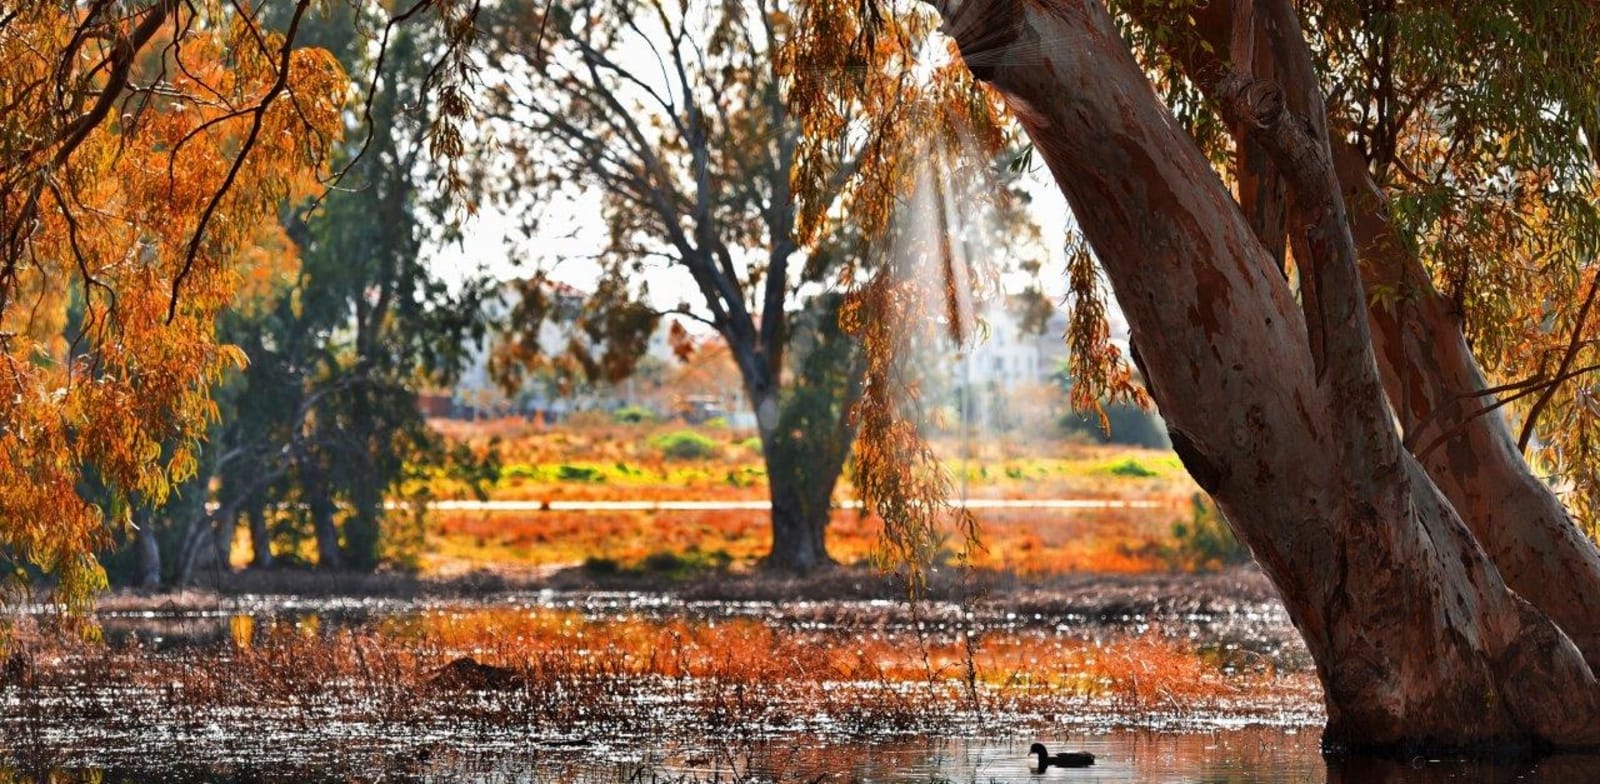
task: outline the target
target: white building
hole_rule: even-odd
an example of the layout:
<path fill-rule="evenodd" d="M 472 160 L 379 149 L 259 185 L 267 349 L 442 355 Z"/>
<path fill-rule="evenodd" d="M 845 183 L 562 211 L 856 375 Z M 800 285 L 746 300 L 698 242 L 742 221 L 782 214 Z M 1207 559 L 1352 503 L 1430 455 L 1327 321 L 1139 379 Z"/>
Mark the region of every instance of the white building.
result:
<path fill-rule="evenodd" d="M 490 362 L 507 338 L 499 331 L 511 317 L 521 296 L 516 282 L 501 284 L 496 295 L 484 303 L 485 315 L 491 327 L 483 342 L 468 346 L 470 358 L 450 396 L 458 416 L 496 416 L 542 412 L 554 419 L 583 410 L 609 410 L 636 403 L 630 392 L 632 378 L 613 389 L 586 388 L 563 391 L 546 379 L 529 377 L 514 394 L 509 395 L 493 376 Z M 547 319 L 540 324 L 537 341 L 540 353 L 546 356 L 556 356 L 566 351 L 570 340 L 570 332 L 553 319 Z M 590 293 L 562 283 L 546 282 L 555 300 L 555 309 L 570 316 L 581 306 Z M 668 336 L 670 324 L 664 320 L 648 342 L 645 357 L 664 363 L 675 360 Z"/>
<path fill-rule="evenodd" d="M 1067 319 L 1064 311 L 1056 310 L 1047 322 L 1042 332 L 1035 333 L 1026 329 L 1020 314 L 1011 303 L 992 302 L 981 315 L 988 329 L 988 339 L 978 341 L 968 349 L 962 360 L 964 366 L 957 368 L 958 379 L 976 387 L 1010 389 L 1027 384 L 1050 383 L 1067 357 L 1065 338 Z"/>

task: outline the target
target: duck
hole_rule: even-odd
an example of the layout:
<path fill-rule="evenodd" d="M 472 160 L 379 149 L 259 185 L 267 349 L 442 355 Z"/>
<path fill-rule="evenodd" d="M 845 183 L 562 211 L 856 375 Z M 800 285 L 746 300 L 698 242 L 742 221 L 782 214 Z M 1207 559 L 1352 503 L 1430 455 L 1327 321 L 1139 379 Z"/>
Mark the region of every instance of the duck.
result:
<path fill-rule="evenodd" d="M 1042 743 L 1033 743 L 1028 753 L 1038 757 L 1037 769 L 1042 771 L 1051 766 L 1066 768 L 1080 768 L 1092 766 L 1095 761 L 1094 754 L 1087 752 L 1067 752 L 1051 755 Z"/>

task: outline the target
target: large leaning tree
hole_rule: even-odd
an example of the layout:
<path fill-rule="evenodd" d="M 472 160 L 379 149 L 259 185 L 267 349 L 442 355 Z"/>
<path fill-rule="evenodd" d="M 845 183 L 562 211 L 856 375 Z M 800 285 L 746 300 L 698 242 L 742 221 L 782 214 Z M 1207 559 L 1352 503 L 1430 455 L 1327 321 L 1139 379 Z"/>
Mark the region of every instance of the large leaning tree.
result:
<path fill-rule="evenodd" d="M 489 129 L 503 152 L 488 178 L 517 210 L 577 196 L 580 206 L 527 211 L 529 236 L 560 234 L 572 223 L 572 211 L 595 212 L 609 230 L 595 294 L 566 319 L 577 324 L 571 352 L 589 380 L 614 381 L 628 373 L 660 316 L 642 282 L 648 270 L 683 275 L 693 292 L 673 314 L 702 322 L 726 341 L 755 417 L 770 484 L 773 540 L 768 565 L 801 573 L 831 561 L 824 546 L 833 490 L 847 458 L 856 423 L 848 414 L 863 390 L 864 361 L 848 336 L 813 331 L 796 342 L 796 323 L 836 322 L 841 299 L 827 294 L 877 264 L 862 239 L 887 229 L 888 202 L 874 203 L 878 217 L 867 221 L 847 198 L 804 212 L 794 197 L 797 182 L 842 182 L 853 176 L 905 178 L 909 167 L 904 155 L 931 125 L 890 95 L 831 103 L 834 114 L 803 129 L 789 106 L 790 70 L 804 66 L 779 57 L 803 3 L 773 0 L 702 3 L 521 0 L 485 13 L 491 72 L 501 74 L 488 99 Z M 541 271 L 521 291 L 503 369 L 552 363 L 544 324 L 563 317 Z M 999 144 L 988 103 L 979 101 L 964 120 L 991 151 Z M 895 69 L 910 68 L 911 60 L 896 54 Z M 799 166 L 803 148 L 813 165 Z"/>
<path fill-rule="evenodd" d="M 1186 468 L 1218 504 L 1280 592 L 1317 665 L 1329 715 L 1324 744 L 1332 750 L 1528 749 L 1600 746 L 1600 553 L 1525 455 L 1530 448 L 1578 488 L 1592 489 L 1592 394 L 1577 379 L 1593 365 L 1596 217 L 1596 8 L 1583 2 L 1458 3 L 1438 11 L 1425 4 L 1219 0 L 1197 5 L 1131 0 L 1109 9 L 1099 0 L 947 0 L 931 4 L 971 73 L 1002 96 L 1058 182 L 1131 327 L 1134 354 Z M 859 3 L 839 1 L 831 13 L 862 18 Z"/>

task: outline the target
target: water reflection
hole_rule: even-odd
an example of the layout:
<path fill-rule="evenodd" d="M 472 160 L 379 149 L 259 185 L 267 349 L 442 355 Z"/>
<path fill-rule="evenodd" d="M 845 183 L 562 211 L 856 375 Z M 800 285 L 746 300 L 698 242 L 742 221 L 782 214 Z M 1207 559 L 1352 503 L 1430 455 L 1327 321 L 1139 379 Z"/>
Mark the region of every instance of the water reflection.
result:
<path fill-rule="evenodd" d="M 56 769 L 43 777 L 0 769 L 0 783 L 42 781 L 103 784 L 312 782 L 577 782 L 585 784 L 604 782 L 829 782 L 871 784 L 1034 782 L 1144 782 L 1180 784 L 1431 784 L 1449 782 L 1600 783 L 1600 757 L 1565 755 L 1517 764 L 1488 764 L 1436 761 L 1322 760 L 1317 732 L 1265 726 L 1206 732 L 1119 731 L 1082 737 L 1045 738 L 1061 749 L 1085 749 L 1098 755 L 1095 768 L 1033 773 L 1027 753 L 1028 740 L 1006 741 L 971 739 L 846 743 L 794 738 L 736 747 L 715 743 L 659 749 L 418 746 L 404 753 L 298 756 L 290 749 L 274 750 L 286 759 L 275 762 L 178 763 L 182 754 L 150 754 L 115 765 Z"/>

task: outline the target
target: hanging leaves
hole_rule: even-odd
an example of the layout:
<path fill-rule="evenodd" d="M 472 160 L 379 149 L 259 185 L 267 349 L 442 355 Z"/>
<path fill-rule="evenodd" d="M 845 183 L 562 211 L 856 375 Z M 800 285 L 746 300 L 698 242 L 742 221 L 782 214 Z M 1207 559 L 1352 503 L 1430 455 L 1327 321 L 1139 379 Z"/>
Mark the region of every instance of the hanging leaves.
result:
<path fill-rule="evenodd" d="M 0 262 L 0 553 L 58 577 L 57 600 L 77 612 L 105 579 L 92 554 L 128 518 L 126 497 L 158 504 L 196 470 L 198 442 L 217 411 L 207 392 L 227 371 L 243 366 L 242 352 L 214 341 L 214 321 L 264 266 L 293 262 L 291 251 L 263 259 L 253 247 L 287 247 L 275 222 L 280 202 L 315 188 L 331 143 L 340 135 L 348 80 L 326 51 L 293 47 L 285 37 L 264 29 L 248 6 L 159 2 L 140 5 L 25 2 L 7 9 L 0 37 Z M 97 484 L 114 500 L 103 506 Z"/>

